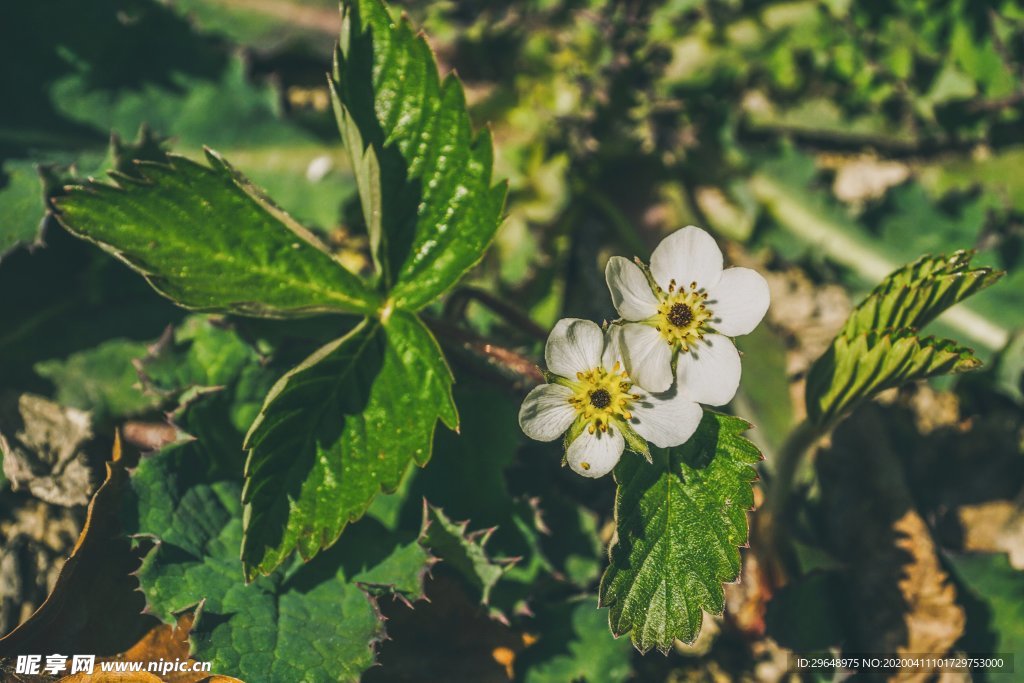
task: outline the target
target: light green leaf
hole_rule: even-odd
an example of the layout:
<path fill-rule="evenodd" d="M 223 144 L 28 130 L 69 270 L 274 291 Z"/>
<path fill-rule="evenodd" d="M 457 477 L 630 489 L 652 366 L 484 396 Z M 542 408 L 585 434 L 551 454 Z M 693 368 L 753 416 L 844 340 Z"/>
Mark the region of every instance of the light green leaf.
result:
<path fill-rule="evenodd" d="M 243 500 L 246 506 L 246 526 L 242 557 L 248 578 L 274 570 L 297 548 L 306 559 L 335 542 L 347 523 L 361 517 L 378 491 L 394 491 L 411 461 L 423 466 L 430 457 L 435 424 L 439 418 L 454 430 L 458 419 L 451 393 L 452 375 L 433 336 L 414 315 L 397 310 L 384 325 L 367 320 L 344 337 L 327 344 L 281 378 L 271 390 L 245 441 L 249 451 Z"/>
<path fill-rule="evenodd" d="M 610 608 L 609 619 L 613 635 L 631 634 L 632 643 L 643 653 L 655 647 L 666 653 L 675 639 L 693 643 L 699 633 L 703 612 L 721 613 L 725 604 L 722 583 L 737 579 L 741 564 L 738 547 L 747 543 L 747 513 L 753 506 L 752 482 L 758 477 L 752 466 L 762 458 L 756 447 L 742 435 L 750 425 L 739 418 L 706 411 L 696 434 L 680 448 L 652 450 L 653 464 L 646 463 L 642 458 L 625 456 L 614 472 L 618 488 L 615 501 L 616 539 L 610 549 L 610 563 L 599 586 L 601 604 Z"/>
<path fill-rule="evenodd" d="M 495 528 L 486 529 L 467 533 L 468 521 L 456 523 L 449 519 L 440 508 L 428 505 L 425 512 L 427 523 L 423 542 L 440 558 L 455 569 L 481 592 L 481 603 L 488 604 L 492 587 L 502 578 L 510 566 L 510 562 L 490 559 L 484 549 Z"/>
<path fill-rule="evenodd" d="M 131 480 L 134 495 L 127 498 L 124 517 L 129 531 L 156 541 L 137 574 L 150 611 L 167 623 L 174 623 L 174 614 L 200 606 L 190 637 L 194 657 L 212 662 L 213 671 L 252 681 L 356 681 L 375 662 L 374 644 L 384 637 L 384 626 L 370 594 L 394 593 L 409 601 L 423 596 L 423 575 L 433 560 L 416 539 L 391 534 L 370 519 L 355 525 L 336 547 L 305 565 L 299 564 L 246 585 L 238 567 L 238 549 L 242 536 L 242 510 L 239 502 L 240 482 L 211 479 L 201 441 L 174 446 L 143 460 Z"/>
<path fill-rule="evenodd" d="M 436 64 L 424 37 L 416 33 L 405 19 L 394 22 L 379 0 L 355 0 L 344 5 L 342 33 L 332 81 L 335 109 L 341 133 L 353 160 L 376 265 L 397 306 L 417 311 L 448 289 L 481 258 L 497 229 L 506 191 L 505 185 L 491 186 L 492 145 L 489 133 L 473 134 L 461 83 L 452 75 L 440 80 Z"/>
<path fill-rule="evenodd" d="M 212 169 L 180 157 L 170 157 L 171 164 L 142 163 L 139 168 L 146 180 L 114 175 L 120 186 L 92 182 L 83 187 L 72 188 L 69 195 L 58 200 L 59 219 L 72 233 L 102 246 L 145 276 L 156 290 L 185 307 L 204 311 L 222 311 L 261 317 L 292 317 L 320 312 L 369 313 L 377 308 L 377 296 L 336 261 L 316 238 L 273 204 L 214 152 L 206 152 Z"/>
<path fill-rule="evenodd" d="M 818 424 L 826 424 L 850 409 L 857 403 L 887 389 L 912 381 L 944 374 L 964 372 L 978 368 L 981 364 L 972 351 L 951 340 L 917 336 L 913 329 L 862 333 L 851 339 L 840 336 L 812 368 L 807 379 L 807 405 L 809 417 Z"/>
<path fill-rule="evenodd" d="M 606 615 L 599 609 L 596 598 L 589 597 L 548 605 L 540 605 L 534 628 L 539 628 L 541 639 L 516 658 L 516 669 L 523 672 L 522 679 L 526 683 L 564 683 L 568 681 L 583 681 L 590 683 L 628 681 L 632 673 L 631 660 L 632 650 L 627 639 L 614 639 L 608 630 Z"/>
<path fill-rule="evenodd" d="M 816 361 L 809 372 L 806 393 L 808 416 L 819 425 L 828 424 L 858 403 L 883 390 L 911 381 L 948 373 L 961 372 L 977 368 L 981 364 L 972 351 L 952 341 L 918 337 L 917 329 L 963 299 L 995 283 L 1003 274 L 988 268 L 969 269 L 972 253 L 960 251 L 950 256 L 925 256 L 889 275 L 854 310 L 826 353 Z"/>
<path fill-rule="evenodd" d="M 973 252 L 961 250 L 947 256 L 923 256 L 886 277 L 855 309 L 839 334 L 848 339 L 873 330 L 912 328 L 920 329 L 944 311 L 971 295 L 993 285 L 1004 274 L 987 267 L 970 269 Z"/>
<path fill-rule="evenodd" d="M 133 363 L 147 354 L 147 344 L 123 339 L 112 339 L 88 350 L 75 353 L 63 360 L 48 360 L 35 365 L 35 372 L 56 384 L 56 399 L 60 404 L 91 412 L 96 423 L 112 418 L 128 417 L 156 407 L 159 402 L 157 397 L 144 394 L 140 386 L 138 374 Z"/>

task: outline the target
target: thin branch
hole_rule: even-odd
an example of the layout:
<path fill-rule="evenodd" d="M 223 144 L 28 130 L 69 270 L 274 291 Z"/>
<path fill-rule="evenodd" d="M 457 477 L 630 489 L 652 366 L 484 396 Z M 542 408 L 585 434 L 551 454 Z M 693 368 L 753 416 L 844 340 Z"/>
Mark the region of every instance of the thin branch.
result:
<path fill-rule="evenodd" d="M 443 344 L 476 367 L 487 370 L 494 377 L 509 385 L 515 392 L 524 392 L 545 382 L 544 376 L 534 360 L 512 349 L 492 343 L 470 331 L 444 320 L 428 319 L 427 324 Z"/>
<path fill-rule="evenodd" d="M 518 330 L 540 341 L 547 340 L 547 331 L 536 323 L 523 311 L 518 308 L 507 303 L 485 290 L 474 287 L 463 287 L 458 289 L 449 297 L 443 312 L 444 319 L 452 322 L 464 319 L 467 307 L 471 301 L 476 301 L 484 306 L 505 320 Z"/>

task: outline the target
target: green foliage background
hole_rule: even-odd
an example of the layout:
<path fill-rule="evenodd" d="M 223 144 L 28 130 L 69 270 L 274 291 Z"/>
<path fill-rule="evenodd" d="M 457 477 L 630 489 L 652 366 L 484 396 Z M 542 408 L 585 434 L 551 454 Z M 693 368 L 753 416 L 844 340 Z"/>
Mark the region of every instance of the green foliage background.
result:
<path fill-rule="evenodd" d="M 0 396 L 38 395 L 90 414 L 95 480 L 115 428 L 173 424 L 171 443 L 139 460 L 144 443 L 128 444 L 134 468 L 121 511 L 121 533 L 136 535 L 120 581 L 129 593 L 141 582 L 149 614 L 166 621 L 208 596 L 192 630 L 193 655 L 245 680 L 419 680 L 425 668 L 445 680 L 601 681 L 682 680 L 718 673 L 735 680 L 781 677 L 788 651 L 1014 652 L 1022 659 L 1024 623 L 1011 605 L 1023 589 L 1021 515 L 1024 291 L 1024 13 L 1015 2 L 674 1 L 650 3 L 572 1 L 393 3 L 423 30 L 444 74 L 455 69 L 464 85 L 471 125 L 494 138 L 494 178 L 509 180 L 505 217 L 486 256 L 444 302 L 430 303 L 442 285 L 404 295 L 409 311 L 423 308 L 452 368 L 460 434 L 438 428 L 429 467 L 392 471 L 364 516 L 308 566 L 287 554 L 247 557 L 264 575 L 245 585 L 241 569 L 243 441 L 274 381 L 317 349 L 346 333 L 388 340 L 350 316 L 258 321 L 235 299 L 188 300 L 179 283 L 153 282 L 208 315 L 191 315 L 172 305 L 111 255 L 70 237 L 45 210 L 70 185 L 113 169 L 131 178 L 172 150 L 187 175 L 230 175 L 228 167 L 201 168 L 208 145 L 268 194 L 354 275 L 401 284 L 404 271 L 362 216 L 367 159 L 351 160 L 338 132 L 327 79 L 341 20 L 332 0 L 112 0 L 97 2 L 14 3 L 0 31 Z M 957 282 L 934 296 L 949 304 L 983 288 L 928 328 L 973 349 L 987 365 L 980 372 L 902 390 L 883 412 L 868 403 L 850 419 L 878 436 L 860 461 L 852 427 L 795 474 L 791 553 L 778 568 L 756 543 L 734 556 L 745 535 L 729 533 L 715 577 L 742 581 L 687 609 L 683 625 L 656 638 L 616 595 L 624 581 L 606 575 L 600 597 L 641 650 L 705 633 L 694 646 L 676 642 L 668 656 L 639 656 L 627 638 L 614 639 L 596 600 L 613 533 L 614 481 L 583 482 L 560 468 L 556 451 L 523 439 L 514 418 L 546 330 L 560 317 L 612 318 L 601 267 L 611 253 L 646 257 L 665 233 L 691 223 L 713 230 L 731 260 L 769 273 L 774 297 L 768 324 L 744 340 L 744 384 L 730 411 L 756 425 L 748 435 L 765 455 L 766 475 L 804 411 L 803 395 L 842 353 L 869 364 L 881 330 L 918 328 L 933 315 L 893 321 L 867 304 L 830 347 L 851 306 L 889 274 L 922 255 L 976 249 L 975 264 L 1007 271 L 998 286 Z M 722 414 L 722 429 L 737 437 L 732 460 L 717 463 L 742 485 L 728 501 L 692 499 L 740 529 L 754 455 L 737 419 Z M 156 619 L 140 615 L 96 644 L 71 627 L 46 642 L 49 650 L 121 652 Z M 884 577 L 904 572 L 945 590 L 933 613 L 941 637 L 921 641 L 913 592 Z M 275 314 L 373 311 L 355 278 L 334 285 L 357 293 L 348 302 L 278 300 Z M 32 496 L 2 483 L 0 552 L 15 557 L 15 520 Z M 438 387 L 423 388 L 421 433 L 445 420 L 447 381 L 438 369 Z M 685 450 L 660 456 L 666 486 L 695 487 Z M 6 631 L 42 599 L 27 592 L 2 596 Z M 857 403 L 838 390 L 807 407 L 825 422 Z M 342 518 L 316 521 L 327 546 L 367 502 L 360 496 Z M 975 364 L 937 341 L 935 372 Z M 150 273 L 149 260 L 183 255 L 151 253 L 142 237 L 132 266 Z M 663 539 L 672 549 L 702 537 L 690 526 Z M 314 249 L 294 256 L 299 280 L 311 260 L 328 256 Z M 457 275 L 475 261 L 470 247 L 448 268 Z M 341 89 L 337 96 L 359 121 L 358 97 Z M 319 640 L 347 643 L 311 658 Z M 479 216 L 500 204 L 489 194 Z M 700 613 L 724 605 L 724 618 Z"/>

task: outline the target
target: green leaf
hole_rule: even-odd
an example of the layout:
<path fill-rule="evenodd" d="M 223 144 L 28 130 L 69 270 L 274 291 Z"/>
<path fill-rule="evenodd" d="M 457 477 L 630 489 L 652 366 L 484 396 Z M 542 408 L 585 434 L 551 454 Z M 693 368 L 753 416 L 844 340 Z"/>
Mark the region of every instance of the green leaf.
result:
<path fill-rule="evenodd" d="M 959 251 L 950 256 L 925 256 L 889 275 L 854 310 L 826 353 L 816 361 L 809 372 L 806 390 L 808 416 L 819 424 L 826 424 L 850 409 L 857 403 L 885 389 L 932 376 L 975 369 L 981 364 L 972 351 L 952 341 L 918 337 L 917 329 L 963 299 L 994 284 L 1003 274 L 988 268 L 969 269 L 972 253 Z"/>
<path fill-rule="evenodd" d="M 859 334 L 875 330 L 914 328 L 920 329 L 948 308 L 997 282 L 1004 274 L 987 267 L 970 269 L 973 252 L 961 250 L 947 256 L 923 256 L 886 277 L 853 311 L 838 335 L 851 339 Z"/>
<path fill-rule="evenodd" d="M 700 631 L 703 611 L 720 614 L 725 604 L 722 583 L 737 579 L 741 564 L 738 547 L 747 543 L 747 514 L 754 502 L 751 484 L 758 477 L 752 466 L 762 458 L 756 447 L 742 435 L 750 425 L 739 418 L 706 411 L 696 434 L 680 448 L 652 450 L 652 465 L 637 457 L 624 457 L 614 472 L 618 486 L 615 505 L 616 539 L 610 549 L 610 563 L 599 586 L 601 604 L 610 608 L 609 620 L 613 635 L 631 634 L 632 643 L 643 653 L 655 647 L 666 653 L 675 639 L 693 643 Z"/>
<path fill-rule="evenodd" d="M 495 529 L 493 528 L 467 533 L 468 521 L 456 523 L 449 519 L 440 508 L 425 505 L 425 514 L 427 524 L 424 536 L 424 543 L 439 557 L 455 569 L 481 592 L 481 602 L 485 604 L 489 602 L 491 590 L 511 566 L 509 561 L 493 560 L 488 556 L 484 548 Z"/>
<path fill-rule="evenodd" d="M 488 131 L 474 135 L 461 84 L 452 74 L 440 80 L 434 58 L 423 36 L 415 32 L 406 20 L 393 21 L 380 0 L 357 0 L 344 4 L 342 32 L 332 82 L 335 110 L 342 136 L 351 154 L 377 268 L 397 307 L 418 310 L 446 291 L 481 258 L 497 229 L 506 193 L 505 184 L 491 186 L 493 148 Z"/>
<path fill-rule="evenodd" d="M 170 394 L 194 387 L 214 387 L 227 385 L 236 379 L 245 368 L 257 362 L 259 356 L 252 347 L 236 335 L 224 322 L 197 315 L 189 317 L 170 334 L 165 335 L 140 361 L 139 369 L 148 387 L 159 393 Z"/>
<path fill-rule="evenodd" d="M 213 169 L 179 157 L 170 157 L 171 164 L 141 162 L 139 169 L 145 180 L 114 174 L 119 186 L 92 182 L 85 186 L 71 188 L 69 195 L 56 201 L 59 219 L 72 233 L 98 244 L 144 275 L 156 290 L 188 309 L 222 311 L 260 317 L 292 317 L 320 312 L 367 313 L 375 310 L 378 298 L 355 276 L 343 268 L 311 234 L 273 204 L 214 152 L 206 151 Z"/>
<path fill-rule="evenodd" d="M 965 372 L 982 366 L 971 349 L 959 346 L 955 341 L 930 337 L 920 338 L 910 329 L 864 333 L 850 339 L 840 336 L 812 368 L 807 379 L 807 405 L 809 417 L 818 424 L 826 424 L 851 409 L 855 404 L 884 390 L 912 381 L 944 374 Z"/>
<path fill-rule="evenodd" d="M 33 163 L 25 161 L 15 161 L 0 164 L 0 258 L 19 245 L 39 242 L 42 225 L 43 207 L 43 185 Z"/>
<path fill-rule="evenodd" d="M 238 566 L 238 548 L 242 538 L 242 511 L 239 501 L 240 483 L 234 480 L 212 480 L 207 472 L 210 464 L 200 440 L 170 447 L 142 461 L 131 480 L 133 492 L 124 506 L 128 531 L 152 539 L 157 544 L 146 556 L 137 574 L 150 612 L 172 624 L 177 613 L 199 607 L 190 638 L 194 657 L 212 662 L 213 671 L 250 680 L 307 680 L 358 681 L 362 672 L 374 664 L 374 644 L 385 636 L 382 620 L 370 595 L 393 593 L 409 601 L 423 596 L 423 575 L 433 560 L 416 539 L 390 534 L 371 519 L 354 526 L 338 546 L 306 565 L 299 564 L 246 585 Z"/>
<path fill-rule="evenodd" d="M 526 683 L 564 683 L 568 681 L 583 681 L 597 683 L 604 681 L 625 681 L 631 678 L 631 648 L 627 639 L 614 639 L 608 631 L 606 615 L 599 608 L 596 599 L 588 597 L 540 607 L 534 627 L 540 631 L 540 641 L 526 649 L 515 661 L 516 670 L 523 672 L 522 680 Z"/>
<path fill-rule="evenodd" d="M 92 349 L 75 353 L 63 360 L 49 360 L 35 365 L 35 372 L 56 384 L 56 400 L 63 405 L 90 411 L 95 422 L 101 422 L 108 419 L 132 416 L 156 407 L 159 403 L 158 398 L 143 393 L 139 385 L 139 376 L 132 362 L 147 355 L 147 344 L 123 339 L 112 339 Z"/>
<path fill-rule="evenodd" d="M 414 315 L 397 310 L 384 325 L 366 320 L 349 334 L 324 346 L 279 380 L 271 390 L 245 441 L 250 453 L 243 496 L 247 520 L 242 556 L 248 578 L 274 570 L 296 547 L 306 559 L 335 542 L 346 524 L 362 516 L 377 492 L 395 490 L 411 461 L 421 466 L 429 460 L 437 418 L 454 430 L 458 420 L 451 394 L 452 375 L 431 333 Z"/>
<path fill-rule="evenodd" d="M 964 645 L 969 652 L 977 656 L 988 654 L 1012 654 L 1018 663 L 1024 655 L 1024 573 L 1011 566 L 1006 554 L 948 554 L 944 557 L 949 562 L 955 575 L 966 589 L 967 596 L 978 603 L 982 610 L 969 610 L 968 615 L 968 630 Z M 989 678 L 998 680 L 997 675 Z M 961 601 L 971 606 L 965 599 Z"/>

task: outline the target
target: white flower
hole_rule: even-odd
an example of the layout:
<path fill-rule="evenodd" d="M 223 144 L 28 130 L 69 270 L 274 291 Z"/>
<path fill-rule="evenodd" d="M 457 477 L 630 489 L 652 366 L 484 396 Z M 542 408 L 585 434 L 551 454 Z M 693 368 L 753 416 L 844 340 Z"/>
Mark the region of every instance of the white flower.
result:
<path fill-rule="evenodd" d="M 550 383 L 534 388 L 525 399 L 519 414 L 520 426 L 529 437 L 541 441 L 552 441 L 566 433 L 566 460 L 572 469 L 583 476 L 595 478 L 611 472 L 628 442 L 632 450 L 646 453 L 645 439 L 660 447 L 675 446 L 685 442 L 695 431 L 703 414 L 698 404 L 678 391 L 653 394 L 637 387 L 625 371 L 616 343 L 606 344 L 606 335 L 596 323 L 578 319 L 562 319 L 556 324 L 547 341 L 545 356 Z"/>
<path fill-rule="evenodd" d="M 761 274 L 747 268 L 735 267 L 723 270 L 722 253 L 712 237 L 700 228 L 688 226 L 666 237 L 653 252 L 649 268 L 643 268 L 622 257 L 611 257 L 606 269 L 606 279 L 616 309 L 625 322 L 612 327 L 626 367 L 638 385 L 655 392 L 667 390 L 673 383 L 673 361 L 675 357 L 675 377 L 679 391 L 697 402 L 714 406 L 725 405 L 735 396 L 741 372 L 739 354 L 730 338 L 750 333 L 763 318 L 769 306 L 769 289 Z"/>

